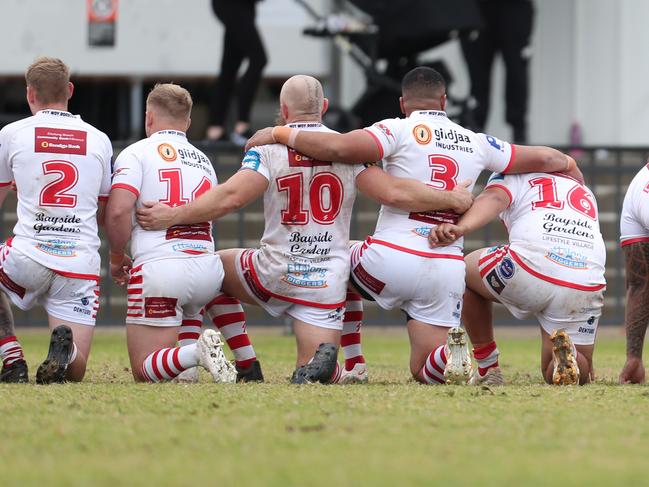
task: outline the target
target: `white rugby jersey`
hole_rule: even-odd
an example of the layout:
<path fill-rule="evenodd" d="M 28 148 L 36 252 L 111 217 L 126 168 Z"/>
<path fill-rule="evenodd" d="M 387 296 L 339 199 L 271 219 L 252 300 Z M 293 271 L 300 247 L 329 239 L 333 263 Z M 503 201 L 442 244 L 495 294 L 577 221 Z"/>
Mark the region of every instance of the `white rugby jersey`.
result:
<path fill-rule="evenodd" d="M 154 133 L 149 137 L 133 144 L 120 153 L 115 162 L 112 187 L 129 190 L 137 196 L 136 207 L 141 207 L 143 201 L 157 201 L 173 206 L 179 206 L 190 202 L 218 183 L 212 164 L 207 156 L 188 142 L 185 133 L 173 130 L 165 130 Z M 214 251 L 211 222 L 175 226 L 159 231 L 147 231 L 141 228 L 134 217 L 130 248 L 132 257 L 137 264 L 159 259 L 168 258 L 188 257 Z"/>
<path fill-rule="evenodd" d="M 510 206 L 500 215 L 509 233 L 510 253 L 517 264 L 538 278 L 563 286 L 590 291 L 602 289 L 606 283 L 604 275 L 606 255 L 605 245 L 600 231 L 596 201 L 591 191 L 570 177 L 554 174 L 532 173 L 531 174 L 511 175 L 493 174 L 485 188 L 499 188 L 509 196 Z"/>
<path fill-rule="evenodd" d="M 363 165 L 352 165 L 319 161 L 303 155 L 283 145 L 274 144 L 251 148 L 243 158 L 242 169 L 254 170 L 269 180 L 269 185 L 264 195 L 265 230 L 260 243 L 260 250 L 255 253 L 252 269 L 256 287 L 270 296 L 294 303 L 323 308 L 336 308 L 344 306 L 350 267 L 349 230 L 353 204 L 356 194 L 355 178 L 365 169 Z M 287 126 L 304 130 L 332 131 L 319 123 L 294 123 Z"/>
<path fill-rule="evenodd" d="M 471 190 L 481 171 L 487 169 L 493 172 L 506 172 L 513 158 L 513 146 L 486 134 L 477 134 L 449 120 L 444 111 L 416 111 L 406 118 L 386 119 L 365 129 L 374 137 L 380 149 L 384 169 L 393 176 L 416 179 L 436 189 L 451 190 L 460 182 L 467 179 L 472 180 Z M 460 216 L 450 211 L 438 211 L 410 213 L 383 204 L 372 241 L 408 252 L 429 257 L 441 257 L 460 258 L 462 254 L 463 240 L 459 240 L 447 247 L 430 249 L 427 239 L 430 229 L 440 223 L 457 221 Z"/>
<path fill-rule="evenodd" d="M 637 242 L 649 242 L 649 164 L 643 167 L 636 175 L 630 184 L 624 199 L 620 223 L 620 238 L 621 246 L 625 246 Z"/>
<path fill-rule="evenodd" d="M 33 116 L 5 126 L 0 132 L 0 185 L 7 186 L 15 179 L 17 190 L 17 220 L 11 246 L 44 266 L 64 276 L 98 280 L 100 271 L 99 240 L 96 216 L 99 198 L 107 198 L 110 188 L 112 146 L 106 135 L 69 112 L 48 109 L 39 111 Z"/>

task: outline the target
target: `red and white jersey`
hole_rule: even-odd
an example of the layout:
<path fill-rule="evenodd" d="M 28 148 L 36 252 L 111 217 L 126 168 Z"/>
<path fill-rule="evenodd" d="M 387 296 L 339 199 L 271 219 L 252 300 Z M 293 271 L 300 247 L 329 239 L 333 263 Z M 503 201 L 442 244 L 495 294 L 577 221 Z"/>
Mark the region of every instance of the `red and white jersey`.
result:
<path fill-rule="evenodd" d="M 384 169 L 393 176 L 416 179 L 440 190 L 451 190 L 461 181 L 471 179 L 473 185 L 482 171 L 506 172 L 513 158 L 513 147 L 508 143 L 484 134 L 477 134 L 449 120 L 444 111 L 416 111 L 406 118 L 386 119 L 365 129 L 374 137 L 380 149 Z M 383 205 L 372 241 L 421 256 L 461 258 L 462 254 L 463 238 L 446 247 L 430 249 L 427 238 L 431 228 L 441 223 L 455 223 L 460 216 L 451 211 L 437 211 L 414 213 Z"/>
<path fill-rule="evenodd" d="M 96 217 L 99 199 L 108 197 L 110 187 L 112 146 L 106 135 L 69 112 L 48 109 L 39 111 L 33 116 L 7 125 L 0 132 L 0 186 L 7 186 L 15 179 L 17 190 L 17 221 L 11 246 L 44 266 L 64 276 L 91 279 L 99 278 L 100 265 L 98 228 Z"/>
<path fill-rule="evenodd" d="M 217 179 L 211 162 L 207 156 L 188 142 L 185 133 L 173 130 L 165 130 L 154 133 L 149 137 L 133 144 L 122 151 L 116 159 L 112 187 L 130 190 L 137 198 L 135 207 L 141 207 L 143 201 L 158 201 L 171 206 L 183 205 L 192 201 L 217 184 Z M 214 251 L 211 222 L 174 226 L 162 231 L 147 231 L 141 228 L 133 217 L 133 227 L 131 237 L 131 255 L 136 265 L 154 260 L 168 258 L 189 257 Z"/>
<path fill-rule="evenodd" d="M 264 195 L 265 230 L 252 263 L 252 274 L 256 286 L 272 297 L 303 305 L 333 309 L 344 306 L 350 266 L 349 231 L 352 209 L 356 194 L 355 178 L 365 169 L 363 165 L 353 165 L 318 161 L 303 155 L 283 145 L 274 144 L 252 148 L 245 155 L 241 168 L 258 172 L 269 180 L 269 185 Z M 295 123 L 288 126 L 305 130 L 332 131 L 318 123 Z"/>
<path fill-rule="evenodd" d="M 624 201 L 622 211 L 620 223 L 620 240 L 621 246 L 627 245 L 638 242 L 649 242 L 649 163 L 640 170 L 629 185 Z"/>
<path fill-rule="evenodd" d="M 531 173 L 516 175 L 493 174 L 485 188 L 499 188 L 509 196 L 510 206 L 500 215 L 509 233 L 509 251 L 516 263 L 536 277 L 559 285 L 587 291 L 595 291 L 604 288 L 606 283 L 604 275 L 606 255 L 605 245 L 599 227 L 597 203 L 591 191 L 571 178 L 556 174 Z"/>

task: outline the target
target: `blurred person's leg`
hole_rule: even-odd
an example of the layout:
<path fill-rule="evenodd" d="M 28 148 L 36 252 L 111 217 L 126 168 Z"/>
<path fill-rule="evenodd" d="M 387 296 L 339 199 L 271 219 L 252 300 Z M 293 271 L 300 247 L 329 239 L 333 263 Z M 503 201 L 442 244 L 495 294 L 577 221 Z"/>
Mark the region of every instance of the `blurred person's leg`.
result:
<path fill-rule="evenodd" d="M 506 120 L 513 130 L 512 139 L 514 143 L 527 143 L 527 118 L 529 91 L 529 61 L 531 53 L 530 47 L 533 24 L 534 9 L 531 0 L 520 0 L 513 2 L 498 2 L 502 7 L 497 9 L 492 13 L 494 17 L 493 22 L 498 22 L 499 47 L 502 54 L 506 70 L 506 84 L 505 88 L 506 108 Z"/>

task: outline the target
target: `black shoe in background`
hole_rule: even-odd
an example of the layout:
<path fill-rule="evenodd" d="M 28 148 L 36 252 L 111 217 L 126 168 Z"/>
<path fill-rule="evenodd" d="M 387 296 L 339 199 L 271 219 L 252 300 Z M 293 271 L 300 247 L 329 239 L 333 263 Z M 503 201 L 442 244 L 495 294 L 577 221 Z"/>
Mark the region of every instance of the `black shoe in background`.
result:
<path fill-rule="evenodd" d="M 50 345 L 47 358 L 39 367 L 37 371 L 36 380 L 36 384 L 64 383 L 66 371 L 70 360 L 73 347 L 73 338 L 72 331 L 67 325 L 61 325 L 54 329 L 51 336 Z"/>
<path fill-rule="evenodd" d="M 237 374 L 236 382 L 264 382 L 264 379 L 259 360 L 255 360 L 249 367 L 245 369 L 241 369 L 236 366 Z"/>
<path fill-rule="evenodd" d="M 328 343 L 322 343 L 317 349 L 311 362 L 296 369 L 291 379 L 291 383 L 296 384 L 308 384 L 318 382 L 324 384 L 328 384 L 336 368 L 337 362 L 337 348 L 334 344 Z"/>
<path fill-rule="evenodd" d="M 0 373 L 0 383 L 28 383 L 28 368 L 25 360 L 19 359 L 21 360 L 17 360 L 7 367 L 3 365 L 2 369 Z"/>

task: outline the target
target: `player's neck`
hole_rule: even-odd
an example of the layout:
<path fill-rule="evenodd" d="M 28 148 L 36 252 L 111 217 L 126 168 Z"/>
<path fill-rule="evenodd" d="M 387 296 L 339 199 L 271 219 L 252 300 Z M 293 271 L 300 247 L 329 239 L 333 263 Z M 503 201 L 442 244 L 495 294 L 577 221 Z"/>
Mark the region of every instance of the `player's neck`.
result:
<path fill-rule="evenodd" d="M 179 124 L 162 124 L 158 125 L 153 125 L 148 128 L 148 137 L 158 132 L 165 131 L 172 131 L 184 133 L 186 132 L 186 126 Z"/>
<path fill-rule="evenodd" d="M 44 110 L 52 110 L 59 111 L 68 112 L 68 103 L 51 103 L 53 104 L 35 105 L 37 104 L 31 106 L 31 110 L 33 114 L 37 113 Z"/>

